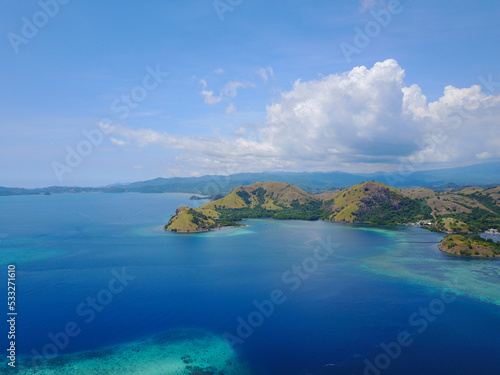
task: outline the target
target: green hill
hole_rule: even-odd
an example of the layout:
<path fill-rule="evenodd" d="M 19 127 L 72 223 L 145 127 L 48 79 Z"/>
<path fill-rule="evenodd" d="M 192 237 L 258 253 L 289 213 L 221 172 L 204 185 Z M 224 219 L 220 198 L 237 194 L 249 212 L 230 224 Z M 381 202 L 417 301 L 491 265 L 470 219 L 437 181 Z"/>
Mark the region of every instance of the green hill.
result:
<path fill-rule="evenodd" d="M 339 192 L 330 200 L 325 202 L 326 210 L 330 212 L 328 219 L 332 221 L 351 222 L 360 222 L 376 224 L 392 224 L 414 222 L 431 219 L 431 209 L 424 200 L 419 198 L 413 199 L 402 194 L 397 190 L 384 184 L 372 181 L 368 181 L 353 186 Z"/>

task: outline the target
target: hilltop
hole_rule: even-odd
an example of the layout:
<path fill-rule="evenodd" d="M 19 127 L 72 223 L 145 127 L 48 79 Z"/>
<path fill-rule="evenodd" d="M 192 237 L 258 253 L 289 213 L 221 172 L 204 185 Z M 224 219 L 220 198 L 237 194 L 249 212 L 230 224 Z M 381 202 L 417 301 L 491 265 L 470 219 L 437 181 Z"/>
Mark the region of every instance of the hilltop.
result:
<path fill-rule="evenodd" d="M 328 216 L 328 220 L 334 221 L 353 222 L 362 222 L 374 224 L 393 224 L 427 220 L 431 219 L 431 210 L 426 203 L 424 199 L 407 197 L 397 190 L 384 184 L 373 181 L 368 181 L 353 186 L 339 192 L 331 199 L 325 202 L 326 210 L 332 213 Z"/>

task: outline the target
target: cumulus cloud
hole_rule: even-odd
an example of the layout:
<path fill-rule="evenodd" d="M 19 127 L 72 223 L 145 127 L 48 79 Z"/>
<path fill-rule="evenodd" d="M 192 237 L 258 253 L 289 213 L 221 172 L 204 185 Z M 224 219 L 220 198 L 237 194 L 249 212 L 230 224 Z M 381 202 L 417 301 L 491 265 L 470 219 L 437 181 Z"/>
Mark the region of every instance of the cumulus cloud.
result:
<path fill-rule="evenodd" d="M 405 159 L 415 165 L 416 169 L 438 166 L 442 163 L 464 164 L 500 157 L 500 96 L 484 94 L 479 86 L 464 88 L 446 87 L 441 98 L 430 103 L 417 84 L 407 86 L 404 81 L 405 71 L 395 60 L 385 60 L 369 68 L 362 66 L 342 74 L 333 74 L 320 79 L 303 82 L 297 80 L 290 91 L 282 93 L 266 110 L 267 120 L 250 131 L 244 126 L 227 137 L 183 137 L 147 129 L 131 129 L 119 126 L 104 125 L 104 130 L 145 147 L 151 144 L 158 144 L 166 148 L 181 150 L 183 157 L 175 161 L 189 170 L 200 170 L 204 168 L 214 173 L 213 167 L 225 173 L 228 164 L 238 165 L 246 171 L 267 170 L 345 170 L 349 171 L 394 169 Z M 222 94 L 229 97 L 245 86 L 233 82 Z"/>
<path fill-rule="evenodd" d="M 421 148 L 410 156 L 416 160 L 421 160 L 426 163 L 451 162 L 465 163 L 500 157 L 500 129 L 498 125 L 500 121 L 500 96 L 488 95 L 484 94 L 479 85 L 461 89 L 450 86 L 445 87 L 443 96 L 434 102 L 428 104 L 419 87 L 413 85 L 408 88 L 401 89 L 405 95 L 403 103 L 403 112 L 411 116 L 421 129 L 421 136 L 416 142 Z"/>
<path fill-rule="evenodd" d="M 306 82 L 296 81 L 291 91 L 282 94 L 279 102 L 267 107 L 267 126 L 262 130 L 263 137 L 292 155 L 305 160 L 319 160 L 330 157 L 334 160 L 357 161 L 388 160 L 401 154 L 402 149 L 415 147 L 407 135 L 415 132 L 414 125 L 401 117 L 401 104 L 403 97 L 402 90 L 404 72 L 393 59 L 377 64 L 371 69 L 364 67 L 357 67 L 346 74 L 328 76 L 321 80 L 314 80 Z"/>

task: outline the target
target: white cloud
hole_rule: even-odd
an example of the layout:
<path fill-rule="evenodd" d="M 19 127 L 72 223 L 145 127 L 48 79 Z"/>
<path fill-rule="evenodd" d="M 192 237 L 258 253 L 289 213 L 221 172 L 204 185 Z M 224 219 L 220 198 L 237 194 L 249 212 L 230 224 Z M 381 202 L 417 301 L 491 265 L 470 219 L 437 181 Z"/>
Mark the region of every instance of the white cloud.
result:
<path fill-rule="evenodd" d="M 322 79 L 305 82 L 296 81 L 292 90 L 281 95 L 281 100 L 267 108 L 267 125 L 262 131 L 264 139 L 268 139 L 291 155 L 304 160 L 329 160 L 346 162 L 382 160 L 391 161 L 403 150 L 413 146 L 407 136 L 417 131 L 412 124 L 400 116 L 403 95 L 401 89 L 403 82 L 404 72 L 393 59 L 377 64 L 371 70 L 364 67 L 357 67 L 346 74 L 328 76 Z"/>
<path fill-rule="evenodd" d="M 238 95 L 238 89 L 244 89 L 250 87 L 255 87 L 254 83 L 243 81 L 231 81 L 226 83 L 222 89 L 219 96 L 215 95 L 212 90 L 207 90 L 207 84 L 206 80 L 202 79 L 198 82 L 204 87 L 200 93 L 204 98 L 204 103 L 211 105 L 221 102 L 223 98 L 229 99 L 234 98 Z"/>
<path fill-rule="evenodd" d="M 110 138 L 110 139 L 113 144 L 120 146 L 124 146 L 128 144 L 129 143 L 123 140 L 119 140 L 113 137 Z"/>
<path fill-rule="evenodd" d="M 200 95 L 204 96 L 204 102 L 207 104 L 211 105 L 219 103 L 222 99 L 222 97 L 220 96 L 215 96 L 213 91 L 211 90 L 206 90 L 207 88 L 207 82 L 203 79 L 201 79 L 200 82 L 202 84 L 203 88 Z"/>
<path fill-rule="evenodd" d="M 230 98 L 235 98 L 238 94 L 238 89 L 242 88 L 243 89 L 250 87 L 254 87 L 255 85 L 254 84 L 249 82 L 232 81 L 227 83 L 224 87 L 222 91 L 222 95 L 223 95 Z"/>
<path fill-rule="evenodd" d="M 227 157 L 249 156 L 254 155 L 258 157 L 273 157 L 277 155 L 275 148 L 270 143 L 253 141 L 244 138 L 232 139 L 221 137 L 194 137 L 173 135 L 166 133 L 161 133 L 151 129 L 132 129 L 117 125 L 99 123 L 100 128 L 105 132 L 119 135 L 128 139 L 134 140 L 141 148 L 153 144 L 157 144 L 165 148 L 183 150 L 197 151 L 210 156 L 223 159 Z"/>
<path fill-rule="evenodd" d="M 228 107 L 226 109 L 226 114 L 229 115 L 235 112 L 236 112 L 237 108 L 236 107 L 233 103 L 230 103 Z"/>
<path fill-rule="evenodd" d="M 219 68 L 215 70 L 214 73 L 216 74 L 220 74 L 224 73 L 224 70 L 221 68 Z"/>
<path fill-rule="evenodd" d="M 258 122 L 247 123 L 241 126 L 235 131 L 234 131 L 229 135 L 236 137 L 243 137 L 247 139 L 249 139 L 260 140 L 261 134 L 260 132 L 261 126 L 260 122 L 256 121 Z"/>
<path fill-rule="evenodd" d="M 176 161 L 185 169 L 208 173 L 227 172 L 228 168 L 235 165 L 246 171 L 279 170 L 344 170 L 351 171 L 396 169 L 403 158 L 422 169 L 437 166 L 441 163 L 468 164 L 474 161 L 500 157 L 500 96 L 485 95 L 478 86 L 462 89 L 448 86 L 439 100 L 429 103 L 418 85 L 407 86 L 404 82 L 405 72 L 394 59 L 374 64 L 373 68 L 357 67 L 343 74 L 333 74 L 317 80 L 295 82 L 291 90 L 283 93 L 267 109 L 267 121 L 249 131 L 243 126 L 228 137 L 188 137 L 162 133 L 149 129 L 130 129 L 119 126 L 102 125 L 103 129 L 145 147 L 151 144 L 158 144 L 166 148 L 181 150 L 183 157 Z M 226 96 L 236 95 L 238 89 L 245 87 L 239 82 L 230 82 L 223 91 Z"/>
<path fill-rule="evenodd" d="M 257 70 L 257 74 L 261 77 L 265 84 L 266 83 L 267 83 L 269 79 L 270 78 L 274 78 L 274 71 L 272 67 L 262 68 L 264 67 L 259 67 Z"/>

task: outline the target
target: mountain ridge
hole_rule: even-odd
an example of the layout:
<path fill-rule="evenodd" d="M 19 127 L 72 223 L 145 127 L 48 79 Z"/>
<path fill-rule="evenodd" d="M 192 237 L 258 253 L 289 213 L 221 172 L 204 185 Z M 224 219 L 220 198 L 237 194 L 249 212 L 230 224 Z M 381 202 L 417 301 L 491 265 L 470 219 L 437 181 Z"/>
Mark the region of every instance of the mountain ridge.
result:
<path fill-rule="evenodd" d="M 394 187 L 427 187 L 435 189 L 440 189 L 447 184 L 454 184 L 458 186 L 476 185 L 485 186 L 492 186 L 500 184 L 500 162 L 492 162 L 461 167 L 422 171 L 359 173 L 352 173 L 336 171 L 326 172 L 279 172 L 239 173 L 228 175 L 208 175 L 197 177 L 177 177 L 167 178 L 159 177 L 154 179 L 124 184 L 123 183 L 110 185 L 103 187 L 76 187 L 54 186 L 42 188 L 30 189 L 11 187 L 0 187 L 0 195 L 31 195 L 69 193 L 113 193 L 130 192 L 153 193 L 178 192 L 209 195 L 228 194 L 237 186 L 248 185 L 258 181 L 274 181 L 292 184 L 310 193 L 322 192 L 328 190 L 335 190 L 349 187 L 367 180 L 373 180 Z"/>

